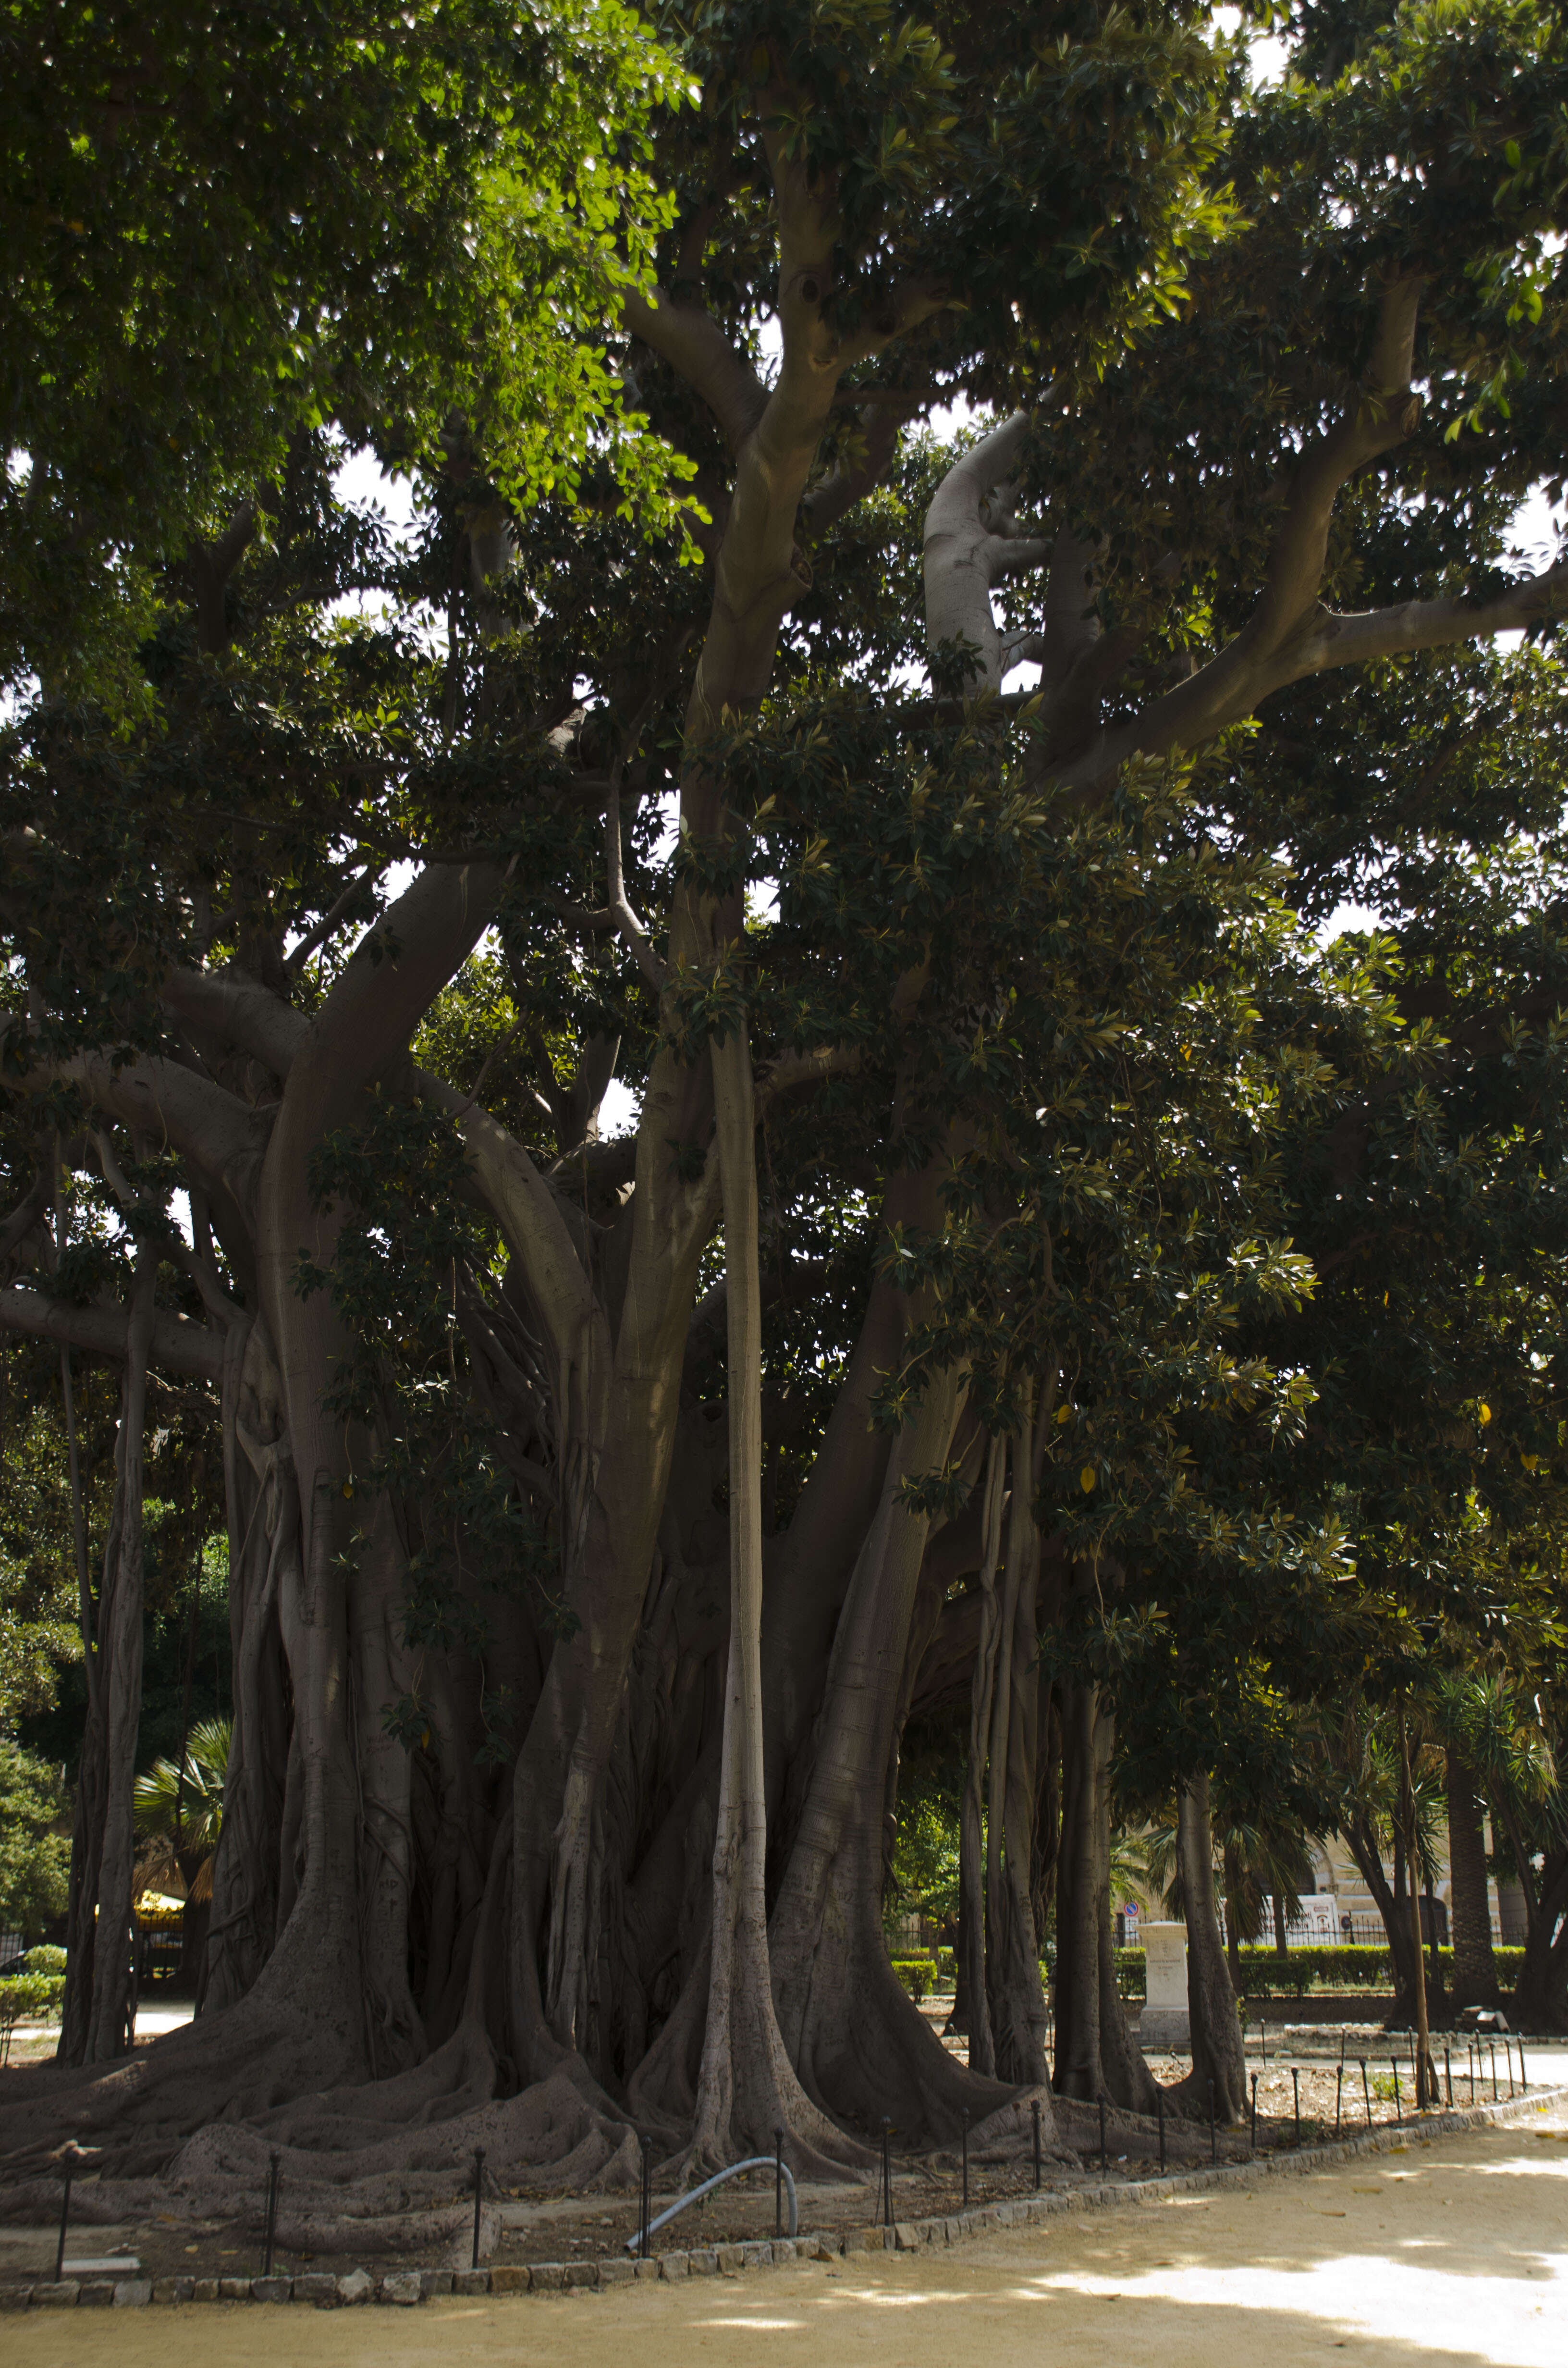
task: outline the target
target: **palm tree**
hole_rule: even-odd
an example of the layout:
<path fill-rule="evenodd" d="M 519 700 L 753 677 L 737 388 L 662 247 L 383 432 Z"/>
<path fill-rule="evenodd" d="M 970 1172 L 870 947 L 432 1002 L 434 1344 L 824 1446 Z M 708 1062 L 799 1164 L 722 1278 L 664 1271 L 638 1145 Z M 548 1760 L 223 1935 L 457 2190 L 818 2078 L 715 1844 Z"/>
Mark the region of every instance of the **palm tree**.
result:
<path fill-rule="evenodd" d="M 1325 1736 L 1328 1758 L 1343 1790 L 1337 1824 L 1384 1923 L 1394 1977 L 1393 2021 L 1415 2021 L 1418 1984 L 1426 1972 L 1413 1946 L 1410 1892 L 1432 1894 L 1438 1879 L 1439 1841 L 1447 1807 L 1442 1755 L 1422 1742 L 1418 1729 L 1411 1736 L 1411 1775 L 1415 1828 L 1415 1866 L 1409 1866 L 1401 1827 L 1402 1764 L 1395 1714 L 1356 1699 L 1347 1705 L 1337 1727 Z M 1392 1861 L 1392 1882 L 1384 1862 L 1385 1849 Z"/>
<path fill-rule="evenodd" d="M 189 1732 L 183 1767 L 163 1757 L 134 1782 L 134 1813 L 137 1830 L 148 1839 L 140 1860 L 143 1888 L 176 1875 L 193 1904 L 210 1899 L 212 1862 L 222 1821 L 223 1793 L 232 1735 L 232 1720 L 215 1717 L 199 1722 Z"/>
<path fill-rule="evenodd" d="M 1300 1893 L 1312 1882 L 1312 1862 L 1303 1831 L 1295 1824 L 1241 1812 L 1217 1782 L 1213 1790 L 1213 1839 L 1225 1901 L 1226 1945 L 1233 1984 L 1240 1995 L 1239 1945 L 1256 1943 L 1265 1930 L 1265 1900 L 1272 1900 L 1277 1949 L 1285 1954 L 1287 1922 L 1301 1911 Z M 1186 1907 L 1179 1861 L 1175 1808 L 1164 1812 L 1142 1842 L 1144 1875 L 1172 1915 L 1185 1921 Z"/>
<path fill-rule="evenodd" d="M 1457 1672 L 1443 1680 L 1434 1697 L 1434 1718 L 1445 1748 L 1452 1898 L 1456 2006 L 1495 2006 L 1499 1994 L 1487 1895 L 1481 1795 L 1486 1794 L 1523 1868 L 1528 1899 L 1528 1853 L 1525 1826 L 1559 1804 L 1559 1788 L 1553 1752 L 1541 1726 L 1506 1675 Z"/>

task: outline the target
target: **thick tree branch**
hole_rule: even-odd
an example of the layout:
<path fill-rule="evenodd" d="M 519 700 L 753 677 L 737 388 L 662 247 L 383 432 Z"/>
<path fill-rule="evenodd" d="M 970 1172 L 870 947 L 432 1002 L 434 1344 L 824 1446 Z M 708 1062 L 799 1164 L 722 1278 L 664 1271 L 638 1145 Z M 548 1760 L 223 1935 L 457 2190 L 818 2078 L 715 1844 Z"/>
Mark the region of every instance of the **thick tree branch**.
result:
<path fill-rule="evenodd" d="M 978 687 L 1000 688 L 1003 647 L 989 597 L 994 575 L 991 546 L 998 541 L 985 515 L 988 499 L 1012 471 L 1029 429 L 1028 415 L 1017 411 L 973 447 L 949 468 L 932 499 L 926 517 L 923 552 L 927 643 L 932 654 L 962 643 L 979 654 Z"/>
<path fill-rule="evenodd" d="M 805 496 L 801 506 L 801 524 L 811 536 L 819 537 L 881 482 L 893 457 L 902 427 L 924 407 L 933 390 L 928 386 L 911 391 L 870 390 L 863 399 L 871 408 L 871 417 L 863 427 L 859 451 L 840 464 Z"/>
<path fill-rule="evenodd" d="M 634 290 L 624 294 L 621 315 L 629 331 L 668 362 L 710 407 L 733 453 L 737 453 L 758 422 L 768 401 L 767 392 L 743 354 L 734 347 L 710 315 L 700 306 L 679 303 L 660 289 L 652 302 Z"/>
<path fill-rule="evenodd" d="M 1404 603 L 1371 611 L 1337 615 L 1322 609 L 1312 611 L 1302 632 L 1283 652 L 1267 689 L 1271 689 L 1332 667 L 1493 636 L 1526 628 L 1568 609 L 1568 562 L 1562 563 L 1494 597 Z"/>
<path fill-rule="evenodd" d="M 286 1078 L 298 1052 L 310 1033 L 310 1019 L 283 1002 L 273 990 L 244 972 L 173 972 L 165 982 L 159 996 L 164 1008 L 193 1030 L 251 1054 L 280 1080 Z"/>
<path fill-rule="evenodd" d="M 482 1194 L 503 1228 L 519 1265 L 549 1348 L 558 1402 L 564 1408 L 572 1395 L 571 1376 L 593 1373 L 597 1390 L 607 1386 L 614 1358 L 605 1320 L 552 1190 L 524 1147 L 481 1106 L 426 1072 L 415 1072 L 420 1096 L 449 1113 L 461 1136 Z"/>
<path fill-rule="evenodd" d="M 1274 670 L 1313 608 L 1323 580 L 1335 502 L 1344 486 L 1361 468 L 1402 441 L 1414 427 L 1419 405 L 1410 388 L 1421 279 L 1406 277 L 1388 282 L 1383 291 L 1373 353 L 1358 399 L 1297 465 L 1262 591 L 1244 627 L 1208 665 L 1150 706 L 1135 725 L 1127 749 L 1153 753 L 1195 744 L 1251 711 L 1275 683 Z"/>
<path fill-rule="evenodd" d="M 343 888 L 329 908 L 301 938 L 285 959 L 285 973 L 293 977 L 301 971 L 312 952 L 326 940 L 347 916 L 368 884 L 380 877 L 387 866 L 383 860 L 364 866 Z"/>
<path fill-rule="evenodd" d="M 36 1093 L 61 1082 L 76 1085 L 94 1106 L 136 1129 L 153 1143 L 171 1146 L 210 1180 L 222 1185 L 247 1215 L 253 1211 L 257 1178 L 272 1126 L 272 1112 L 254 1110 L 236 1096 L 176 1061 L 153 1056 L 116 1068 L 109 1055 L 93 1053 L 6 1081 L 12 1090 Z"/>
<path fill-rule="evenodd" d="M 504 886 L 503 873 L 493 866 L 475 862 L 459 869 L 431 868 L 422 872 L 367 934 L 306 1030 L 291 1073 L 290 1103 L 292 1121 L 311 1126 L 311 1141 L 347 1094 L 357 1092 L 403 1052 L 430 1004 L 455 973 L 494 915 Z"/>
<path fill-rule="evenodd" d="M 858 1048 L 840 1045 L 819 1048 L 804 1053 L 786 1053 L 774 1060 L 756 1081 L 756 1100 L 758 1115 L 763 1114 L 786 1094 L 806 1089 L 831 1077 L 858 1074 L 863 1058 Z"/>
<path fill-rule="evenodd" d="M 46 1338 L 123 1361 L 127 1355 L 129 1318 L 124 1307 L 69 1305 L 20 1287 L 0 1291 L 0 1329 Z M 153 1361 L 170 1372 L 214 1384 L 221 1383 L 224 1353 L 222 1335 L 165 1310 L 153 1314 L 150 1354 Z"/>
<path fill-rule="evenodd" d="M 226 1326 L 244 1315 L 244 1308 L 224 1292 L 215 1269 L 178 1235 L 161 1207 L 135 1191 L 126 1178 L 107 1135 L 97 1131 L 93 1138 L 106 1182 L 126 1213 L 136 1211 L 153 1220 L 159 1229 L 157 1254 L 180 1269 L 196 1286 L 210 1314 Z"/>

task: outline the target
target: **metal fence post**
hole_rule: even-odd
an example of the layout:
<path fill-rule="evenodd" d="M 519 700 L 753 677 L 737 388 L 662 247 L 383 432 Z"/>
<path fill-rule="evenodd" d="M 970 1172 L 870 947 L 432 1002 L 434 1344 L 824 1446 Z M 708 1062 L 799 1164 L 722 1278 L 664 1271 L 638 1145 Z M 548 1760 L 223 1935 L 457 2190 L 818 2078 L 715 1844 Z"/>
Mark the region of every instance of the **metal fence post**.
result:
<path fill-rule="evenodd" d="M 969 2165 L 969 2136 L 970 2112 L 967 2107 L 962 2111 L 962 2205 L 965 2210 L 969 2208 L 970 2195 Z"/>
<path fill-rule="evenodd" d="M 775 2127 L 776 2211 L 775 2217 L 775 2238 L 782 2237 L 782 2155 L 784 2133 L 782 2127 Z"/>
<path fill-rule="evenodd" d="M 1041 2184 L 1041 2140 L 1040 2104 L 1038 2095 L 1032 2101 L 1033 2188 L 1038 2192 Z"/>
<path fill-rule="evenodd" d="M 1217 2131 L 1214 2080 L 1210 2077 L 1208 2080 L 1209 2111 L 1211 2146 L 1211 2162 L 1217 2161 Z"/>
<path fill-rule="evenodd" d="M 884 2115 L 881 2123 L 882 2146 L 883 2225 L 890 2227 L 892 2224 L 891 2205 L 891 2120 Z"/>
<path fill-rule="evenodd" d="M 1445 2040 L 1445 2079 L 1447 2106 L 1451 2111 L 1453 2104 L 1450 2044 Z"/>
<path fill-rule="evenodd" d="M 1252 2148 L 1256 2153 L 1256 2144 L 1257 2101 L 1258 2075 L 1255 2072 L 1252 2077 L 1251 2089 L 1251 2131 L 1250 2141 Z"/>
<path fill-rule="evenodd" d="M 58 2238 L 55 2280 L 57 2284 L 62 2281 L 64 2253 L 66 2242 L 72 2183 L 74 2165 L 72 2154 L 67 2151 L 62 2159 L 62 2198 Z"/>
<path fill-rule="evenodd" d="M 1491 2072 L 1493 2093 L 1493 2101 L 1498 2101 L 1497 2080 L 1495 2067 L 1495 2038 L 1489 2040 Z"/>
<path fill-rule="evenodd" d="M 1336 2071 L 1335 2137 L 1337 2141 L 1341 2134 L 1342 2118 L 1343 2058 Z"/>
<path fill-rule="evenodd" d="M 1294 2098 L 1295 2145 L 1300 2148 L 1301 2138 L 1299 2079 L 1299 2067 L 1292 2066 L 1292 2076 Z"/>
<path fill-rule="evenodd" d="M 269 2164 L 264 2254 L 263 2276 L 269 2278 L 272 2274 L 276 2226 L 277 2204 L 280 2161 L 280 2155 L 275 2151 L 269 2154 Z"/>
<path fill-rule="evenodd" d="M 1391 2067 L 1392 2075 L 1396 2110 L 1396 2122 L 1403 2126 L 1403 2114 L 1398 2066 L 1396 2057 L 1391 2057 Z"/>
<path fill-rule="evenodd" d="M 653 2143 L 651 2137 L 644 2134 L 641 2142 L 642 2162 L 642 2200 L 639 2256 L 645 2260 L 650 2257 L 651 2174 Z"/>
<path fill-rule="evenodd" d="M 1363 2082 L 1364 2099 L 1367 2129 L 1370 2130 L 1372 2123 L 1366 2059 L 1358 2059 Z"/>
<path fill-rule="evenodd" d="M 472 2269 L 478 2270 L 480 2263 L 481 2220 L 483 2188 L 483 2168 L 485 2150 L 477 2147 L 474 2151 L 474 2204 L 472 2255 Z"/>
<path fill-rule="evenodd" d="M 1163 2177 L 1166 2172 L 1165 2100 L 1163 2089 L 1156 2089 L 1160 2170 Z"/>

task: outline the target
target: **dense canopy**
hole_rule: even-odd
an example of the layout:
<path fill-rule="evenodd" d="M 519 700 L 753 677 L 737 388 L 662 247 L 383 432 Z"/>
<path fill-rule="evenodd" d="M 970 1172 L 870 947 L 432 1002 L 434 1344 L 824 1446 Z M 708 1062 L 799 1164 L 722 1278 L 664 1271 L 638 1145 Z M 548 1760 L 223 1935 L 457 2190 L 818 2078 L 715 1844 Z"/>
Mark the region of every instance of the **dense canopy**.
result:
<path fill-rule="evenodd" d="M 1241 2047 L 1213 1895 L 1244 1830 L 1346 1831 L 1386 1893 L 1402 1996 L 1423 1991 L 1408 1904 L 1410 1746 L 1449 1748 L 1461 1823 L 1522 1719 L 1548 1759 L 1562 1702 L 1565 932 L 1561 628 L 1568 571 L 1515 548 L 1562 494 L 1568 325 L 1568 36 L 1541 0 L 1265 7 L 1230 32 L 1197 6 L 964 6 L 917 22 L 870 0 L 522 13 L 492 6 L 118 15 L 18 4 L 3 29 L 10 472 L 0 503 L 0 607 L 12 697 L 1 767 L 6 1399 L 32 1427 L 14 1453 L 82 1639 L 63 2058 L 0 2102 L 5 2175 L 35 2183 L 63 2132 L 92 2135 L 109 2186 L 158 2172 L 210 2203 L 286 2145 L 300 2211 L 387 2173 L 392 2133 L 416 2121 L 437 2199 L 483 2144 L 493 2173 L 630 2182 L 643 2135 L 676 2168 L 786 2140 L 799 2166 L 855 2171 L 883 2113 L 909 2138 L 1075 2136 L 1074 2100 L 1153 2112 L 1154 2080 L 1117 2005 L 1108 1884 L 1111 1831 L 1170 1814 L 1192 1936 L 1193 2090 L 1241 2109 Z M 146 1620 L 208 1529 L 226 1535 L 230 1690 L 181 1713 L 232 1714 L 196 2021 L 112 2078 L 124 2047 Z M 962 1759 L 960 1949 L 970 2061 L 947 2054 L 897 1983 L 883 1931 L 910 1769 Z M 1568 1855 L 1550 1786 L 1504 1773 L 1538 2014 L 1566 2010 Z M 367 450 L 410 499 L 407 527 L 343 488 Z"/>

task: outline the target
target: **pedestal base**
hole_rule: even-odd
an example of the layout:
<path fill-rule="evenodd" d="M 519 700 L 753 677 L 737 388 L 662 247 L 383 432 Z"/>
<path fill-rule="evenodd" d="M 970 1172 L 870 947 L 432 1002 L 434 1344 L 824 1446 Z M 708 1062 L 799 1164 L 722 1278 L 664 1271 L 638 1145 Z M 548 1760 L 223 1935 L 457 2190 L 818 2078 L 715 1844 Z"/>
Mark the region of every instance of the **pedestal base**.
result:
<path fill-rule="evenodd" d="M 1190 2044 L 1190 2019 L 1187 2008 L 1145 2007 L 1140 2019 L 1138 2032 L 1139 2042 L 1143 2054 L 1176 2049 L 1185 2050 Z"/>

